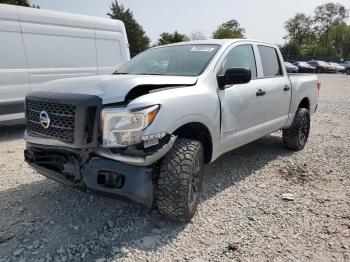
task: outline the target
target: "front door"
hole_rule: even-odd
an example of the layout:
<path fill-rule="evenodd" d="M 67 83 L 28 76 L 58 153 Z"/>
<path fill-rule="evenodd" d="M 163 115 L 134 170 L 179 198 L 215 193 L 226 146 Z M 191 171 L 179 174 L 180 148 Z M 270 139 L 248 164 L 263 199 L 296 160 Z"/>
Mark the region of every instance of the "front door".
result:
<path fill-rule="evenodd" d="M 220 147 L 221 154 L 261 137 L 264 121 L 263 101 L 263 96 L 259 95 L 259 90 L 263 89 L 263 86 L 261 82 L 257 77 L 257 68 L 255 59 L 254 48 L 251 44 L 241 44 L 235 46 L 230 50 L 224 56 L 219 65 L 218 74 L 224 74 L 227 69 L 232 68 L 247 68 L 251 70 L 252 74 L 252 80 L 246 84 L 235 85 L 226 87 L 224 91 L 219 89 L 218 93 L 221 103 L 222 117 Z"/>

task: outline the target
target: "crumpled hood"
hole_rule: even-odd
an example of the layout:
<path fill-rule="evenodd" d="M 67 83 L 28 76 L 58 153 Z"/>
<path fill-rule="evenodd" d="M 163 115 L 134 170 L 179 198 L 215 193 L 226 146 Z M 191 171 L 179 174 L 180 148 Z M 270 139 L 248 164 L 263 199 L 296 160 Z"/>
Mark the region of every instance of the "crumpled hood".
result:
<path fill-rule="evenodd" d="M 125 96 L 135 87 L 145 85 L 155 86 L 155 89 L 167 86 L 179 86 L 183 85 L 185 86 L 194 85 L 197 81 L 197 77 L 175 76 L 163 76 L 141 75 L 105 75 L 103 76 L 94 76 L 73 78 L 51 81 L 33 90 L 34 91 L 43 91 L 70 94 L 80 94 L 95 95 L 100 97 L 104 104 L 122 102 L 125 100 Z"/>

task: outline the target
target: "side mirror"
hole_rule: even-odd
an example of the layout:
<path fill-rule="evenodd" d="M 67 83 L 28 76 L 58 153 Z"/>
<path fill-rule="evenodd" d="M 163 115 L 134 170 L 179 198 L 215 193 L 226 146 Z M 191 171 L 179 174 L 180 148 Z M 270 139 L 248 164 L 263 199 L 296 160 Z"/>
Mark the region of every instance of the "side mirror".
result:
<path fill-rule="evenodd" d="M 220 75 L 218 76 L 217 77 L 218 84 L 220 89 L 224 90 L 227 85 L 239 84 L 243 84 L 248 83 L 251 81 L 251 70 L 246 68 L 229 68 L 231 69 L 227 69 L 224 75 Z"/>

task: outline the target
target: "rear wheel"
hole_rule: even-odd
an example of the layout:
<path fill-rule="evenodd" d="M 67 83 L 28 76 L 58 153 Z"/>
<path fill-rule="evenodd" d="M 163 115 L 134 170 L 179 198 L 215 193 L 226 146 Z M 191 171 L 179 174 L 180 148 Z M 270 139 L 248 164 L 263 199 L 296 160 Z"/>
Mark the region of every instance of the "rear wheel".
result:
<path fill-rule="evenodd" d="M 348 68 L 346 72 L 348 76 L 349 74 L 350 76 L 350 68 L 349 69 Z"/>
<path fill-rule="evenodd" d="M 292 124 L 288 129 L 284 129 L 282 134 L 283 142 L 284 146 L 289 149 L 295 150 L 299 150 L 303 149 L 308 139 L 309 134 L 310 130 L 310 114 L 308 109 L 303 108 L 299 108 L 296 113 L 295 117 Z"/>
<path fill-rule="evenodd" d="M 200 197 L 202 186 L 202 170 L 204 162 L 204 154 L 202 144 L 195 140 L 179 138 L 176 141 L 173 148 L 162 160 L 156 187 L 156 204 L 160 213 L 167 216 L 172 219 L 184 222 L 189 222 L 196 212 Z"/>

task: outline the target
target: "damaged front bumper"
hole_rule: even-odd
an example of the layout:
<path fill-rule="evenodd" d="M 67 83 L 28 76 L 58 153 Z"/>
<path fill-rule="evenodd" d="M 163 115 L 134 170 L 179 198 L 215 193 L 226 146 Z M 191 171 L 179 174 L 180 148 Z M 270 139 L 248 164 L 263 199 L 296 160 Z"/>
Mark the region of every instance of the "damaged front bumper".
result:
<path fill-rule="evenodd" d="M 27 148 L 24 154 L 26 162 L 35 170 L 39 173 L 49 178 L 66 185 L 129 200 L 146 206 L 151 207 L 153 200 L 153 168 L 150 166 L 163 157 L 172 147 L 177 137 L 169 135 L 167 139 L 154 150 L 139 156 L 131 156 L 104 149 L 83 149 L 74 148 L 62 142 L 47 138 L 33 136 L 25 132 L 24 137 L 27 143 Z"/>
<path fill-rule="evenodd" d="M 160 159 L 172 148 L 174 143 L 176 140 L 177 136 L 171 135 L 169 141 L 154 153 L 148 154 L 142 157 L 133 157 L 125 155 L 113 153 L 109 149 L 103 148 L 101 148 L 95 151 L 96 154 L 100 156 L 114 160 L 132 165 L 139 166 L 148 166 L 154 163 Z"/>
<path fill-rule="evenodd" d="M 99 148 L 93 151 L 95 154 L 99 156 L 131 165 L 140 166 L 149 166 L 151 165 L 163 157 L 172 147 L 178 136 L 171 135 L 168 141 L 165 143 L 158 149 L 154 152 L 149 154 L 145 154 L 144 156 L 131 156 L 115 153 L 113 153 L 110 149 L 104 148 Z M 66 147 L 71 147 L 71 146 L 60 141 L 42 137 L 38 137 L 30 135 L 26 130 L 23 137 L 27 143 L 41 145 L 49 146 Z"/>
<path fill-rule="evenodd" d="M 34 145 L 27 144 L 27 148 L 25 151 L 25 160 L 31 167 L 39 173 L 51 179 L 66 185 L 110 196 L 129 200 L 151 208 L 153 200 L 153 173 L 151 168 L 134 166 L 100 157 L 91 157 L 85 164 L 81 165 L 79 154 L 72 151 L 68 151 L 61 149 L 44 147 L 46 148 L 41 148 Z"/>

